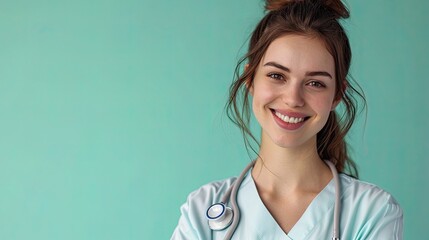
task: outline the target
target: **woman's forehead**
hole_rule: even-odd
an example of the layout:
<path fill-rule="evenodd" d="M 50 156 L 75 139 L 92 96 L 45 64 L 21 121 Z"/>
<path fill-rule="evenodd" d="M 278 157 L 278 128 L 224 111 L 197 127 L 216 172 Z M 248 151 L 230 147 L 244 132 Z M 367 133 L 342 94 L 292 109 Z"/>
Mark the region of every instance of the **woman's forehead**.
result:
<path fill-rule="evenodd" d="M 327 49 L 323 41 L 318 38 L 314 37 L 299 35 L 285 35 L 276 39 L 270 44 L 261 61 L 260 64 L 262 66 L 269 62 L 275 62 L 284 66 L 286 66 L 291 70 L 321 70 L 328 71 L 333 73 L 335 68 L 333 57 Z"/>

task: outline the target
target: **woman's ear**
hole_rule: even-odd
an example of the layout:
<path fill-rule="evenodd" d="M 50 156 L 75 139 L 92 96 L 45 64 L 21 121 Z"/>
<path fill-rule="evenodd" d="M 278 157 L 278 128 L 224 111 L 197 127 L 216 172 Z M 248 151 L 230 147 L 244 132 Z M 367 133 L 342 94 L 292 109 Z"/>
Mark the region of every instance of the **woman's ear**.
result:
<path fill-rule="evenodd" d="M 343 81 L 342 85 L 341 94 L 340 96 L 335 98 L 332 105 L 331 110 L 331 111 L 335 110 L 335 109 L 342 100 L 342 95 L 344 95 L 347 88 L 347 81 Z"/>
<path fill-rule="evenodd" d="M 253 85 L 250 80 L 251 79 L 246 79 L 245 85 L 248 91 L 253 98 L 253 92 L 254 90 Z M 246 64 L 244 67 L 244 70 L 245 72 L 248 71 L 249 65 L 250 64 Z"/>
<path fill-rule="evenodd" d="M 343 99 L 339 98 L 338 100 L 336 99 L 334 100 L 331 108 L 331 111 L 334 111 L 335 109 L 341 101 Z"/>
<path fill-rule="evenodd" d="M 254 90 L 253 85 L 250 85 L 250 81 L 247 81 L 246 84 L 246 86 L 251 96 L 253 97 Z"/>

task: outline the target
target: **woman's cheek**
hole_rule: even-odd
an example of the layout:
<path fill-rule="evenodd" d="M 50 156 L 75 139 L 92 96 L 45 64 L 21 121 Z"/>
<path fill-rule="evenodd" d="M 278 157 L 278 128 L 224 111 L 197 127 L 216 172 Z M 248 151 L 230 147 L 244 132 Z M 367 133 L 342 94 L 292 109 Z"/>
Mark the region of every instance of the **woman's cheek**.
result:
<path fill-rule="evenodd" d="M 256 86 L 259 88 L 255 88 L 255 96 L 253 97 L 256 97 L 258 102 L 263 102 L 267 103 L 275 99 L 278 94 L 278 91 L 270 86 L 261 84 L 261 85 Z"/>

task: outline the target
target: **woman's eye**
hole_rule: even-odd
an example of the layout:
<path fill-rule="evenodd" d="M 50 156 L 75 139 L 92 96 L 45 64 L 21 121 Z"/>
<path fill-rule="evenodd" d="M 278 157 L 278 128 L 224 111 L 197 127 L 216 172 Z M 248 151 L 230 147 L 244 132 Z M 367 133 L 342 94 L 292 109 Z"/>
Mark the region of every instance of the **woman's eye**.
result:
<path fill-rule="evenodd" d="M 275 73 L 271 73 L 267 75 L 269 77 L 276 80 L 282 80 L 284 79 L 282 75 L 280 74 Z"/>
<path fill-rule="evenodd" d="M 315 81 L 312 81 L 307 85 L 318 88 L 322 88 L 326 86 L 325 85 L 319 82 Z"/>

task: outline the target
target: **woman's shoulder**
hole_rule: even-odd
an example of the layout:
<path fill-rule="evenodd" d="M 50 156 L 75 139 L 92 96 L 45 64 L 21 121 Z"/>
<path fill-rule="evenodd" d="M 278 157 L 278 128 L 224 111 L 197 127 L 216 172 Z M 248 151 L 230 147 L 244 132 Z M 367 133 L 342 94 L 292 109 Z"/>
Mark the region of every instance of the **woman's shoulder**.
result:
<path fill-rule="evenodd" d="M 341 174 L 342 202 L 342 216 L 343 234 L 353 240 L 360 235 L 359 239 L 402 239 L 403 212 L 400 206 L 393 196 L 388 192 L 376 185 Z"/>
<path fill-rule="evenodd" d="M 387 191 L 374 184 L 353 178 L 347 175 L 341 174 L 342 184 L 342 197 L 343 209 L 347 209 L 354 218 L 358 218 L 364 222 L 368 223 L 375 222 L 394 222 L 397 226 L 402 225 L 403 211 L 396 199 Z"/>
<path fill-rule="evenodd" d="M 213 181 L 203 185 L 190 193 L 188 196 L 187 202 L 190 203 L 199 203 L 206 202 L 207 204 L 211 203 L 212 204 L 216 202 L 219 202 L 225 192 L 231 187 L 233 183 L 236 179 L 236 177 L 231 177 L 221 180 Z"/>
<path fill-rule="evenodd" d="M 341 174 L 342 189 L 343 193 L 343 197 L 347 197 L 354 200 L 367 200 L 373 203 L 388 204 L 398 205 L 398 204 L 394 197 L 390 193 L 376 185 L 371 183 L 354 178 L 344 174 Z"/>

